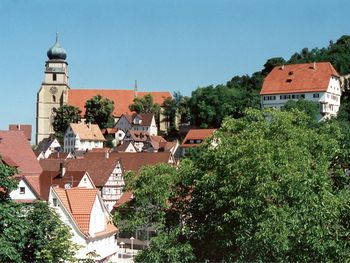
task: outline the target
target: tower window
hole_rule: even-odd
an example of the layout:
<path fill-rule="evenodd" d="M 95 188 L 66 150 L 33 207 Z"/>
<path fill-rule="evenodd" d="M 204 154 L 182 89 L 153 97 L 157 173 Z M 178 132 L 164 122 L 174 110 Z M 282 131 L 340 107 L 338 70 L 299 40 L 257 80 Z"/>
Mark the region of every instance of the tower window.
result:
<path fill-rule="evenodd" d="M 53 81 L 56 81 L 57 79 L 57 74 L 55 72 L 53 75 Z"/>
<path fill-rule="evenodd" d="M 56 102 L 56 96 L 54 95 L 52 95 L 52 101 L 55 102 Z"/>

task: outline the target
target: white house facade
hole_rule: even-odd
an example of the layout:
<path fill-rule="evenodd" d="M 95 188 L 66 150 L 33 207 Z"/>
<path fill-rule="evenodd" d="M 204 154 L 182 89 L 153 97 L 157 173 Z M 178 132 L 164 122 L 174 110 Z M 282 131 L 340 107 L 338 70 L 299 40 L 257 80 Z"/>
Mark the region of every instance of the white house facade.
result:
<path fill-rule="evenodd" d="M 312 63 L 288 65 L 275 67 L 268 75 L 265 79 L 260 93 L 261 97 L 261 108 L 273 108 L 280 109 L 285 105 L 288 100 L 295 100 L 304 99 L 308 101 L 313 101 L 318 103 L 320 111 L 319 119 L 327 118 L 331 116 L 335 116 L 338 113 L 340 105 L 341 89 L 340 79 L 339 75 L 329 62 L 323 62 L 319 63 Z"/>
<path fill-rule="evenodd" d="M 104 136 L 99 128 L 97 124 L 87 124 L 81 123 L 77 124 L 75 123 L 71 123 L 66 132 L 64 136 L 64 151 L 67 152 L 85 151 L 94 149 L 95 148 L 103 148 L 103 144 L 105 140 Z"/>
<path fill-rule="evenodd" d="M 98 256 L 94 259 L 97 261 L 107 261 L 116 262 L 118 257 L 118 248 L 115 236 L 117 229 L 111 222 L 111 217 L 109 213 L 105 208 L 102 200 L 98 193 L 98 189 L 91 189 L 77 188 L 65 189 L 52 187 L 50 190 L 49 201 L 50 205 L 57 211 L 62 221 L 70 227 L 73 235 L 72 241 L 80 246 L 80 248 L 75 255 L 79 259 L 86 259 L 89 252 L 95 252 Z"/>

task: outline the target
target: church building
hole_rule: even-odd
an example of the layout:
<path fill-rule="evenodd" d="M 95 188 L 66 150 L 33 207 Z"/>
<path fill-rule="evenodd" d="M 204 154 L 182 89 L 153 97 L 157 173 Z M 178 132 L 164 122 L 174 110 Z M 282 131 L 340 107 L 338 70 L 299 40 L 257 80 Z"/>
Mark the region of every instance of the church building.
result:
<path fill-rule="evenodd" d="M 114 101 L 114 108 L 113 116 L 116 121 L 124 114 L 133 114 L 129 109 L 129 105 L 133 103 L 134 98 L 138 96 L 142 97 L 147 94 L 151 94 L 153 98 L 153 102 L 162 105 L 165 99 L 172 96 L 170 92 L 137 92 L 137 90 L 93 89 L 74 89 L 68 86 L 68 64 L 66 60 L 67 56 L 66 51 L 61 47 L 56 34 L 56 42 L 47 52 L 48 59 L 45 64 L 45 72 L 44 79 L 37 94 L 36 130 L 36 144 L 54 133 L 52 125 L 54 114 L 54 110 L 65 104 L 78 107 L 82 112 L 82 118 L 86 112 L 84 106 L 86 101 L 97 95 L 107 98 Z M 167 124 L 160 122 L 160 130 L 165 130 Z M 161 121 L 164 118 L 160 117 Z"/>

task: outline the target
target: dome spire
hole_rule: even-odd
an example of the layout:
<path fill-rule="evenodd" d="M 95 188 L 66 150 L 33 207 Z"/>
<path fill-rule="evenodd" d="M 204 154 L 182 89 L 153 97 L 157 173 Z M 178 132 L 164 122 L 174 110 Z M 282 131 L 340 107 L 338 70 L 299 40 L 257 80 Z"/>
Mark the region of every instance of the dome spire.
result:
<path fill-rule="evenodd" d="M 54 45 L 47 51 L 47 55 L 50 60 L 53 59 L 61 59 L 65 60 L 67 56 L 66 53 L 66 52 L 61 46 L 58 41 L 58 32 L 56 32 L 56 41 Z"/>

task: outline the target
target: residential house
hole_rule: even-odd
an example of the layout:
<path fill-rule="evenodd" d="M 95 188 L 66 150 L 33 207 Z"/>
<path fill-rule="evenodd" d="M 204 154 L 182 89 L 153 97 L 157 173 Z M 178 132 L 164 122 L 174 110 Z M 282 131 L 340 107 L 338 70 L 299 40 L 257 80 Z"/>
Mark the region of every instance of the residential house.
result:
<path fill-rule="evenodd" d="M 339 75 L 330 62 L 317 62 L 312 63 L 284 65 L 275 67 L 266 77 L 260 92 L 261 98 L 261 108 L 274 108 L 279 109 L 283 107 L 288 100 L 292 100 L 305 99 L 305 100 L 317 102 L 319 106 L 320 112 L 318 119 L 327 118 L 331 116 L 335 116 L 339 110 L 341 93 L 340 80 Z"/>
<path fill-rule="evenodd" d="M 76 256 L 79 259 L 86 259 L 89 253 L 94 253 L 99 256 L 94 259 L 98 262 L 116 262 L 118 258 L 118 248 L 115 236 L 118 230 L 113 224 L 112 221 L 111 216 L 104 206 L 102 199 L 97 189 L 77 188 L 71 188 L 67 189 L 56 187 L 51 187 L 49 197 L 49 203 L 57 212 L 63 222 L 71 228 L 73 235 L 73 241 L 80 246 L 79 250 L 77 251 Z"/>
<path fill-rule="evenodd" d="M 137 151 L 137 152 L 141 152 L 145 150 L 145 149 L 149 149 L 151 143 L 150 139 L 150 135 L 148 133 L 140 131 L 128 130 L 124 139 L 124 142 L 132 142 Z"/>
<path fill-rule="evenodd" d="M 102 158 L 90 158 L 74 159 L 68 160 L 63 164 L 67 171 L 80 171 L 82 170 L 87 171 L 92 180 L 94 184 L 99 190 L 101 194 L 102 199 L 104 202 L 108 211 L 111 211 L 114 205 L 121 196 L 125 183 L 122 175 L 123 173 L 122 167 L 119 159 L 113 159 L 108 157 L 109 153 L 95 152 L 95 154 L 101 154 Z"/>
<path fill-rule="evenodd" d="M 56 159 L 65 160 L 74 158 L 74 155 L 70 152 L 66 153 L 68 152 L 54 152 L 56 153 L 51 153 L 47 159 Z"/>
<path fill-rule="evenodd" d="M 30 202 L 35 200 L 39 198 L 39 197 L 35 188 L 33 188 L 30 182 L 38 180 L 42 169 L 31 148 L 28 142 L 28 139 L 25 135 L 23 131 L 18 131 L 13 130 L 9 131 L 0 131 L 0 154 L 2 162 L 9 166 L 17 169 L 17 173 L 15 177 L 19 182 L 18 188 L 10 193 L 10 197 L 17 202 Z"/>
<path fill-rule="evenodd" d="M 136 153 L 137 151 L 137 150 L 131 141 L 127 141 L 123 143 L 114 149 L 116 150 L 114 151 L 121 152 L 129 152 L 133 153 L 132 152 Z"/>
<path fill-rule="evenodd" d="M 204 140 L 212 136 L 216 130 L 217 129 L 190 129 L 186 135 L 180 147 L 182 151 L 182 155 L 183 157 L 186 153 L 187 149 L 194 148 L 195 148 L 202 144 Z"/>
<path fill-rule="evenodd" d="M 150 113 L 140 114 L 135 113 L 132 115 L 123 114 L 116 124 L 115 123 L 115 128 L 117 128 L 125 132 L 126 133 L 130 130 L 137 131 L 148 134 L 154 136 L 158 134 L 158 130 L 154 115 L 154 114 Z"/>
<path fill-rule="evenodd" d="M 64 152 L 70 152 L 85 151 L 90 150 L 94 148 L 103 148 L 103 144 L 105 139 L 98 125 L 89 123 L 85 124 L 86 123 L 71 123 L 66 132 L 64 136 Z"/>
<path fill-rule="evenodd" d="M 53 136 L 48 137 L 50 138 L 46 138 L 41 141 L 37 147 L 34 152 L 37 157 L 38 160 L 45 158 L 46 159 L 47 158 L 53 153 L 61 152 L 63 150 L 60 144 L 57 139 Z"/>

